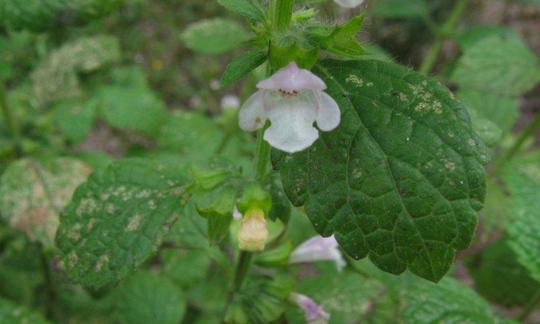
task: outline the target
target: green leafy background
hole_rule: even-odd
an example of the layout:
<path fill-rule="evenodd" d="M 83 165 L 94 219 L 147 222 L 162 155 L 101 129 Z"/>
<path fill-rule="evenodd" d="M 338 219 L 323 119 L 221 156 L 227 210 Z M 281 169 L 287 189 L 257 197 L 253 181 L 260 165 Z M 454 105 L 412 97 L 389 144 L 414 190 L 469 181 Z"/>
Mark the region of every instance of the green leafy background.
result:
<path fill-rule="evenodd" d="M 471 1 L 454 30 L 437 29 L 448 17 L 457 0 L 367 1 L 357 9 L 342 9 L 332 0 L 298 0 L 290 31 L 265 34 L 272 25 L 263 0 L 180 1 L 116 0 L 0 0 L 0 106 L 5 101 L 18 125 L 19 139 L 2 110 L 0 125 L 0 323 L 222 323 L 224 318 L 231 323 L 305 323 L 304 313 L 290 299 L 291 292 L 308 295 L 331 315 L 329 323 L 461 323 L 538 322 L 539 257 L 538 134 L 519 138 L 537 118 L 540 45 L 537 38 L 540 7 L 537 0 L 509 1 L 503 6 L 490 0 Z M 255 90 L 257 82 L 292 59 L 326 80 L 328 93 L 341 105 L 343 122 L 334 132 L 325 132 L 310 150 L 294 155 L 273 152 L 275 170 L 262 186 L 272 199 L 268 222 L 271 239 L 264 253 L 254 255 L 246 280 L 235 294 L 230 294 L 238 254 L 236 236 L 240 223 L 231 217 L 235 203 L 253 183 L 255 137 L 237 128 L 238 107 L 222 108 L 223 97 L 235 96 L 241 105 Z M 289 252 L 316 234 L 335 235 L 347 265 L 341 273 L 331 260 L 288 265 Z M 415 72 L 439 37 L 445 38 L 428 77 Z"/>

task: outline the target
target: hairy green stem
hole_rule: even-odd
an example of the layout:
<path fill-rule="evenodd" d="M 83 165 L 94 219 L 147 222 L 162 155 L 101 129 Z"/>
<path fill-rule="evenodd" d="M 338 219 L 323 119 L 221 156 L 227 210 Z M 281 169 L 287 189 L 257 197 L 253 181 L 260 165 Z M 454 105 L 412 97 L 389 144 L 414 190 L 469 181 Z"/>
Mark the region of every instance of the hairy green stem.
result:
<path fill-rule="evenodd" d="M 55 311 L 54 307 L 57 293 L 54 284 L 53 277 L 49 260 L 47 253 L 42 249 L 41 255 L 41 259 L 42 267 L 45 278 L 45 287 L 47 295 L 46 306 L 46 313 L 48 318 L 55 318 Z"/>
<path fill-rule="evenodd" d="M 514 144 L 509 150 L 504 159 L 504 161 L 508 161 L 512 160 L 515 156 L 521 149 L 523 145 L 529 137 L 531 137 L 540 126 L 540 114 L 538 114 L 524 131 L 523 131 Z"/>
<path fill-rule="evenodd" d="M 268 4 L 268 11 L 271 23 L 272 29 L 279 32 L 287 30 L 290 24 L 294 5 L 294 0 L 270 0 Z M 270 157 L 270 146 L 263 138 L 266 126 L 257 131 L 257 142 L 255 159 L 254 163 L 255 173 L 255 180 L 261 183 L 263 183 L 267 174 Z M 229 298 L 229 302 L 234 298 L 234 294 L 240 290 L 251 265 L 251 261 L 253 257 L 253 253 L 245 251 L 240 251 L 233 281 L 232 289 Z M 272 67 L 268 65 L 267 76 L 272 72 Z M 268 47 L 271 48 L 270 42 Z"/>
<path fill-rule="evenodd" d="M 239 291 L 243 283 L 248 271 L 251 264 L 251 260 L 253 255 L 251 252 L 241 251 L 239 257 L 235 273 L 233 284 L 233 292 Z"/>
<path fill-rule="evenodd" d="M 244 251 L 240 251 L 239 259 L 238 260 L 234 274 L 233 282 L 228 294 L 226 306 L 224 310 L 223 318 L 225 319 L 227 315 L 230 306 L 234 299 L 235 294 L 241 289 L 242 285 L 250 267 L 253 254 L 250 252 Z"/>
<path fill-rule="evenodd" d="M 262 127 L 264 128 L 259 129 L 257 133 L 257 141 L 255 161 L 255 179 L 260 182 L 262 182 L 267 174 L 268 166 L 270 158 L 270 146 L 263 138 L 266 127 Z"/>
<path fill-rule="evenodd" d="M 467 6 L 469 0 L 460 0 L 455 3 L 450 14 L 447 19 L 438 31 L 436 35 L 436 39 L 424 59 L 422 63 L 420 68 L 420 72 L 427 74 L 432 70 L 439 56 L 443 46 L 445 40 L 454 33 L 456 27 L 461 18 L 461 17 Z"/>
<path fill-rule="evenodd" d="M 288 30 L 291 21 L 294 5 L 295 0 L 270 0 L 269 3 L 269 10 L 268 10 L 273 30 L 278 32 Z"/>
<path fill-rule="evenodd" d="M 19 128 L 10 108 L 7 97 L 7 92 L 3 80 L 0 80 L 0 104 L 5 123 L 15 145 L 15 151 L 18 157 L 22 155 L 21 138 Z"/>

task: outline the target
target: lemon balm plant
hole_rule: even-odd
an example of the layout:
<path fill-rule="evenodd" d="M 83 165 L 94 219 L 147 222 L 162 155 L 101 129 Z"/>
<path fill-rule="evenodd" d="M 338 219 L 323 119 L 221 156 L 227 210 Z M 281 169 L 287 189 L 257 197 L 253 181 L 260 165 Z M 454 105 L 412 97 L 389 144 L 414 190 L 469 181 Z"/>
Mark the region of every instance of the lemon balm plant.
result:
<path fill-rule="evenodd" d="M 368 257 L 383 270 L 397 274 L 407 270 L 436 282 L 449 270 L 456 251 L 465 248 L 471 241 L 476 221 L 476 212 L 481 208 L 485 185 L 483 165 L 488 159 L 484 145 L 474 132 L 463 107 L 447 89 L 439 83 L 398 65 L 362 59 L 362 48 L 355 38 L 361 25 L 361 17 L 340 26 L 319 24 L 314 16 L 296 20 L 292 1 L 269 2 L 268 20 L 263 20 L 256 28 L 260 34 L 253 42 L 265 46 L 270 77 L 257 84 L 258 91 L 249 98 L 239 111 L 240 127 L 248 131 L 258 130 L 257 177 L 262 186 L 268 170 L 265 166 L 269 155 L 268 144 L 276 149 L 272 151 L 274 170 L 280 173 L 285 193 L 294 205 L 303 206 L 315 229 L 323 236 L 335 235 L 338 242 L 353 259 Z M 228 81 L 236 64 L 245 66 L 243 57 L 231 63 L 224 77 Z M 335 58 L 319 60 L 326 53 Z M 328 133 L 319 133 L 315 127 Z M 298 64 L 315 72 L 300 68 Z"/>
<path fill-rule="evenodd" d="M 5 143 L 0 184 L 0 214 L 5 223 L 1 233 L 0 277 L 13 284 L 0 284 L 0 322 L 184 323 L 420 323 L 453 322 L 494 323 L 505 320 L 487 303 L 521 307 L 518 319 L 530 317 L 540 300 L 539 226 L 540 159 L 529 140 L 540 125 L 537 116 L 513 139 L 510 129 L 517 119 L 517 100 L 540 80 L 538 60 L 517 34 L 500 28 L 478 27 L 462 34 L 457 28 L 469 1 L 454 1 L 440 24 L 426 1 L 333 1 L 326 4 L 356 13 L 339 23 L 329 22 L 317 8 L 317 1 L 271 0 L 217 0 L 218 4 L 245 23 L 223 18 L 196 21 L 181 32 L 182 43 L 201 56 L 220 54 L 236 48 L 239 55 L 228 63 L 219 82 L 210 82 L 210 88 L 236 89 L 242 98 L 228 95 L 221 100 L 222 109 L 213 120 L 200 113 L 167 109 L 140 69 L 123 56 L 126 41 L 103 33 L 101 26 L 88 23 L 116 9 L 122 1 L 91 1 L 72 4 L 52 0 L 26 7 L 13 0 L 0 0 L 0 12 L 8 46 L 30 48 L 36 41 L 39 60 L 29 59 L 31 70 L 0 69 L 8 89 L 0 88 Z M 366 17 L 414 21 L 430 32 L 434 40 L 416 72 L 377 52 L 357 38 Z M 113 159 L 102 153 L 82 151 L 95 129 L 112 130 L 106 142 L 121 137 L 132 145 Z M 480 295 L 453 277 L 457 253 L 472 254 L 458 264 L 458 274 L 465 263 Z M 447 68 L 438 65 L 443 43 L 453 39 L 463 51 Z M 469 252 L 476 234 L 481 252 Z M 508 280 L 525 290 L 512 295 Z M 163 71 L 162 61 L 151 61 L 152 68 Z M 215 99 L 201 90 L 209 103 Z"/>

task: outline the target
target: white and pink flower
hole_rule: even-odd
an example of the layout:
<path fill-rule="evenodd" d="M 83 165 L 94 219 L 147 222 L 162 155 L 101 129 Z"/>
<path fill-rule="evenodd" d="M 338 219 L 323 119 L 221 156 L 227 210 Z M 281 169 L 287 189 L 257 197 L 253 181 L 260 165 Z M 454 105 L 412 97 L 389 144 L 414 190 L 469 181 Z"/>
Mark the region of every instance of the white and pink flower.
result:
<path fill-rule="evenodd" d="M 298 152 L 312 145 L 318 138 L 319 132 L 314 126 L 315 121 L 319 130 L 330 131 L 336 128 L 340 122 L 340 110 L 334 99 L 324 92 L 326 85 L 321 79 L 308 70 L 301 69 L 293 62 L 267 79 L 262 81 L 257 84 L 258 91 L 249 98 L 240 110 L 239 117 L 239 124 L 242 129 L 248 131 L 254 131 L 263 127 L 266 121 L 270 120 L 271 124 L 264 134 L 264 139 L 272 146 L 283 151 L 291 153 Z"/>
<path fill-rule="evenodd" d="M 345 267 L 346 263 L 339 249 L 339 246 L 333 235 L 327 238 L 320 236 L 315 236 L 299 245 L 291 254 L 288 262 L 292 264 L 297 263 L 305 263 L 319 261 L 332 261 L 336 263 L 336 268 L 340 271 Z"/>

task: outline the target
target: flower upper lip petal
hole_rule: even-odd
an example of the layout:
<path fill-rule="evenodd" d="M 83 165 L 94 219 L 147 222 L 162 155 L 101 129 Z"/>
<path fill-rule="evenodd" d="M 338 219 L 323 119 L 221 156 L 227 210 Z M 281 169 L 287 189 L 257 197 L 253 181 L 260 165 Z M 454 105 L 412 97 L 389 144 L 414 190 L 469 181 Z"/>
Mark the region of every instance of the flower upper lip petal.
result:
<path fill-rule="evenodd" d="M 300 69 L 293 61 L 289 65 L 281 69 L 267 79 L 261 81 L 257 84 L 257 88 L 268 90 L 282 90 L 288 92 L 307 90 L 321 91 L 326 89 L 326 84 L 317 76 L 308 70 Z"/>

